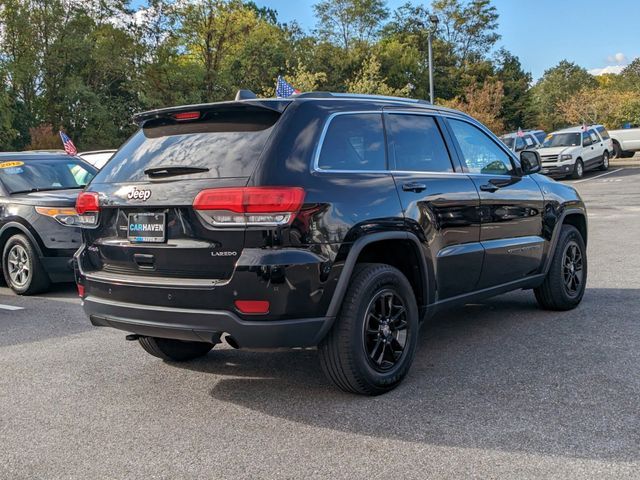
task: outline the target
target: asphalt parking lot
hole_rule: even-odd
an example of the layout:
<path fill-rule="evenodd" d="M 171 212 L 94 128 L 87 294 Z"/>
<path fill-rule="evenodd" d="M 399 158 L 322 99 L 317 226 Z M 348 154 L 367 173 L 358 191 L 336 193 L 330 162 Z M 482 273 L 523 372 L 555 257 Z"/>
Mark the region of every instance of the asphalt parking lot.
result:
<path fill-rule="evenodd" d="M 73 286 L 58 287 L 53 293 L 33 298 L 16 297 L 3 287 L 0 294 L 0 478 L 424 478 L 640 478 L 640 169 L 613 167 L 607 174 L 593 173 L 574 183 L 589 206 L 589 286 L 581 306 L 572 312 L 557 313 L 538 310 L 531 292 L 517 292 L 446 313 L 422 331 L 419 350 L 410 375 L 398 389 L 378 398 L 366 398 L 340 393 L 324 378 L 313 350 L 246 352 L 219 345 L 205 359 L 184 364 L 168 364 L 152 357 L 118 331 L 91 327 L 82 312 Z"/>

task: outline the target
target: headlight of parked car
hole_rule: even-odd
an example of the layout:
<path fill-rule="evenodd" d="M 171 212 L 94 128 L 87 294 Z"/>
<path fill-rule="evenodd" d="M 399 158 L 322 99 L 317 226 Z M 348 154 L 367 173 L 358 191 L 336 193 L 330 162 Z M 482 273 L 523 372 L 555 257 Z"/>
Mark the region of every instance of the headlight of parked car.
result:
<path fill-rule="evenodd" d="M 559 158 L 561 161 L 568 160 L 572 159 L 572 155 L 570 154 L 561 154 Z"/>

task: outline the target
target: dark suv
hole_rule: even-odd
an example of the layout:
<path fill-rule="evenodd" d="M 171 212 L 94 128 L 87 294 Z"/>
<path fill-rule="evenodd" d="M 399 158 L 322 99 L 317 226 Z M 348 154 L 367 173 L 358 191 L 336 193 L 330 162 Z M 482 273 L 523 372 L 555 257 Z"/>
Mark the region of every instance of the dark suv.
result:
<path fill-rule="evenodd" d="M 419 326 L 439 310 L 517 289 L 533 289 L 541 307 L 562 311 L 577 306 L 583 296 L 587 273 L 586 255 L 587 225 L 585 206 L 574 189 L 537 174 L 541 161 L 536 151 L 523 151 L 518 158 L 486 128 L 465 114 L 415 100 L 312 92 L 287 99 L 254 99 L 162 109 L 141 114 L 134 118 L 140 127 L 79 197 L 77 207 L 85 222 L 84 244 L 77 254 L 77 279 L 85 310 L 94 325 L 123 329 L 150 354 L 174 362 L 204 355 L 223 338 L 233 347 L 317 347 L 324 372 L 345 391 L 374 395 L 393 389 L 407 373 L 415 353 Z"/>
<path fill-rule="evenodd" d="M 36 294 L 47 290 L 52 282 L 72 282 L 74 277 L 71 261 L 82 240 L 80 231 L 77 227 L 78 216 L 74 208 L 78 194 L 98 171 L 80 158 L 57 152 L 0 152 L 0 249 L 3 275 L 8 286 L 16 293 L 22 295 Z"/>

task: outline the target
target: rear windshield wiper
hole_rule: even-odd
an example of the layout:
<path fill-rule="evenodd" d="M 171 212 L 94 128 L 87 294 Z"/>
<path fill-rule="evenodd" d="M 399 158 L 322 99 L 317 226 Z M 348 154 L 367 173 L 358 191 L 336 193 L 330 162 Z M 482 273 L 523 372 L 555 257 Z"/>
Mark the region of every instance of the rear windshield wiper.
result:
<path fill-rule="evenodd" d="M 145 174 L 152 178 L 175 176 L 191 174 L 208 172 L 210 168 L 202 167 L 180 166 L 166 166 L 164 167 L 155 167 L 144 170 Z"/>
<path fill-rule="evenodd" d="M 12 194 L 19 194 L 39 192 L 53 191 L 66 190 L 78 189 L 82 189 L 87 185 L 81 185 L 79 186 L 62 187 L 46 188 L 34 188 L 26 190 L 19 190 L 9 192 Z"/>

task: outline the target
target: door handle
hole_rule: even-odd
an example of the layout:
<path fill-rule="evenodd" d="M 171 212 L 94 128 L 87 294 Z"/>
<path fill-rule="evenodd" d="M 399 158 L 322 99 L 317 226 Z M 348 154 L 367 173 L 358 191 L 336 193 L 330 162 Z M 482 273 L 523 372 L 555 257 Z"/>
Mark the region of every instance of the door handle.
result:
<path fill-rule="evenodd" d="M 487 183 L 487 184 L 480 185 L 480 187 L 479 187 L 481 191 L 490 192 L 492 193 L 498 190 L 499 188 L 500 187 L 491 183 Z"/>
<path fill-rule="evenodd" d="M 411 183 L 406 183 L 402 185 L 402 190 L 404 191 L 408 191 L 418 193 L 423 191 L 427 188 L 425 184 L 417 183 L 409 182 Z"/>

